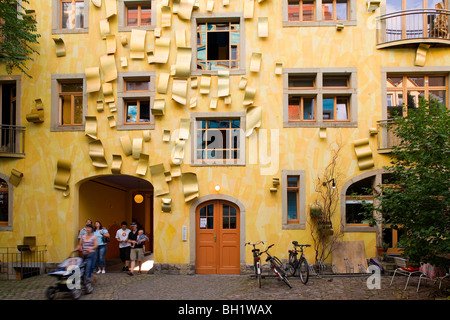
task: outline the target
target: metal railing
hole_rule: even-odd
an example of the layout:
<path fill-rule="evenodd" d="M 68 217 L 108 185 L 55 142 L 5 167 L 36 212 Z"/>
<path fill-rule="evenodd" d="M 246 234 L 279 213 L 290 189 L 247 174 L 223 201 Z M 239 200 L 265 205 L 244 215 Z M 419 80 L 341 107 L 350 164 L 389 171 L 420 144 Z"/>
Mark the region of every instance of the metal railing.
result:
<path fill-rule="evenodd" d="M 25 137 L 25 127 L 20 126 L 8 125 L 0 125 L 0 157 L 24 157 L 25 155 L 24 149 Z"/>
<path fill-rule="evenodd" d="M 417 39 L 445 39 L 450 41 L 449 26 L 450 10 L 440 9 L 417 9 L 413 10 L 405 10 L 383 15 L 377 18 L 377 45 L 395 41 Z"/>
<path fill-rule="evenodd" d="M 377 125 L 378 147 L 378 151 L 385 152 L 390 152 L 394 146 L 399 146 L 400 140 L 393 131 L 394 127 L 393 124 L 393 120 L 389 119 L 390 120 L 381 120 L 377 121 Z"/>
<path fill-rule="evenodd" d="M 46 264 L 46 253 L 47 251 L 46 246 L 39 246 L 28 248 L 23 248 L 20 246 L 16 247 L 0 247 L 0 280 L 19 280 L 46 273 L 45 272 Z"/>

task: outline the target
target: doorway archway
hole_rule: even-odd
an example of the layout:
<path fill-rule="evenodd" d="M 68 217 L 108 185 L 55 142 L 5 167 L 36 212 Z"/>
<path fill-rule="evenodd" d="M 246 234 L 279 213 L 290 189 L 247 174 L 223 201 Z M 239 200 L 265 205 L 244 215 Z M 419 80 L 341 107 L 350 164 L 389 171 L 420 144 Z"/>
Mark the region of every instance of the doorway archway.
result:
<path fill-rule="evenodd" d="M 103 175 L 88 178 L 79 182 L 78 195 L 78 231 L 83 228 L 86 220 L 90 219 L 93 223 L 98 220 L 109 231 L 111 238 L 106 255 L 106 259 L 111 259 L 119 257 L 119 247 L 115 237 L 117 231 L 120 227 L 121 222 L 126 221 L 129 227 L 132 222 L 136 222 L 139 228 L 144 229 L 145 233 L 150 239 L 146 244 L 145 248 L 147 252 L 149 251 L 153 252 L 153 185 L 148 181 L 139 177 L 124 175 Z M 138 200 L 142 196 L 142 201 L 136 201 L 135 198 Z"/>

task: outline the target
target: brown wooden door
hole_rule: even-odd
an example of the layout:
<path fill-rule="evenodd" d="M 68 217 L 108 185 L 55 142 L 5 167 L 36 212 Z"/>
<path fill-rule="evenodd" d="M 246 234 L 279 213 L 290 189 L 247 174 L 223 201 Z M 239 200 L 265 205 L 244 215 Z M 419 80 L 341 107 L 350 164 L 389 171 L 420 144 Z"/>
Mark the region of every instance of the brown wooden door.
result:
<path fill-rule="evenodd" d="M 237 206 L 224 201 L 212 201 L 201 205 L 197 208 L 196 217 L 196 273 L 201 274 L 240 274 L 240 215 Z"/>

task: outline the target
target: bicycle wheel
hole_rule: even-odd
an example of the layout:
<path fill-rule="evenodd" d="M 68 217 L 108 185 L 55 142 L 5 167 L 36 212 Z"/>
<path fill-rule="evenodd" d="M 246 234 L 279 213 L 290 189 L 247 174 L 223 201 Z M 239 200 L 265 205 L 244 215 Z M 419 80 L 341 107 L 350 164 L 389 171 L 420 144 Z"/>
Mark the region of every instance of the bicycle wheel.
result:
<path fill-rule="evenodd" d="M 258 288 L 261 288 L 261 280 L 262 276 L 261 275 L 261 270 L 259 265 L 259 269 L 258 266 L 258 264 L 255 260 L 254 266 L 255 276 L 257 280 Z"/>
<path fill-rule="evenodd" d="M 295 275 L 297 262 L 296 256 L 290 254 L 289 259 L 289 261 L 287 265 L 287 272 L 288 276 L 293 276 Z"/>
<path fill-rule="evenodd" d="M 299 265 L 297 269 L 299 272 L 299 276 L 302 282 L 305 284 L 308 282 L 309 276 L 309 267 L 306 259 L 305 258 L 301 258 Z"/>
<path fill-rule="evenodd" d="M 283 271 L 285 270 L 283 270 L 277 266 L 275 266 L 275 268 L 277 272 L 278 275 L 283 282 L 290 288 L 292 288 L 292 287 L 287 277 L 285 272 Z"/>

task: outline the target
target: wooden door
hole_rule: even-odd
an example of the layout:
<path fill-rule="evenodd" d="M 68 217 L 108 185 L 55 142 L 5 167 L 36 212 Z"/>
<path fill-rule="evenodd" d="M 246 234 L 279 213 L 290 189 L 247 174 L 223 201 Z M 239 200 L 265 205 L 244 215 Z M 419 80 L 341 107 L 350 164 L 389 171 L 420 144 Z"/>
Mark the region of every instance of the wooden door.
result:
<path fill-rule="evenodd" d="M 201 274 L 240 274 L 240 217 L 238 208 L 233 204 L 223 201 L 212 201 L 201 205 L 197 208 L 196 217 L 196 273 Z"/>

